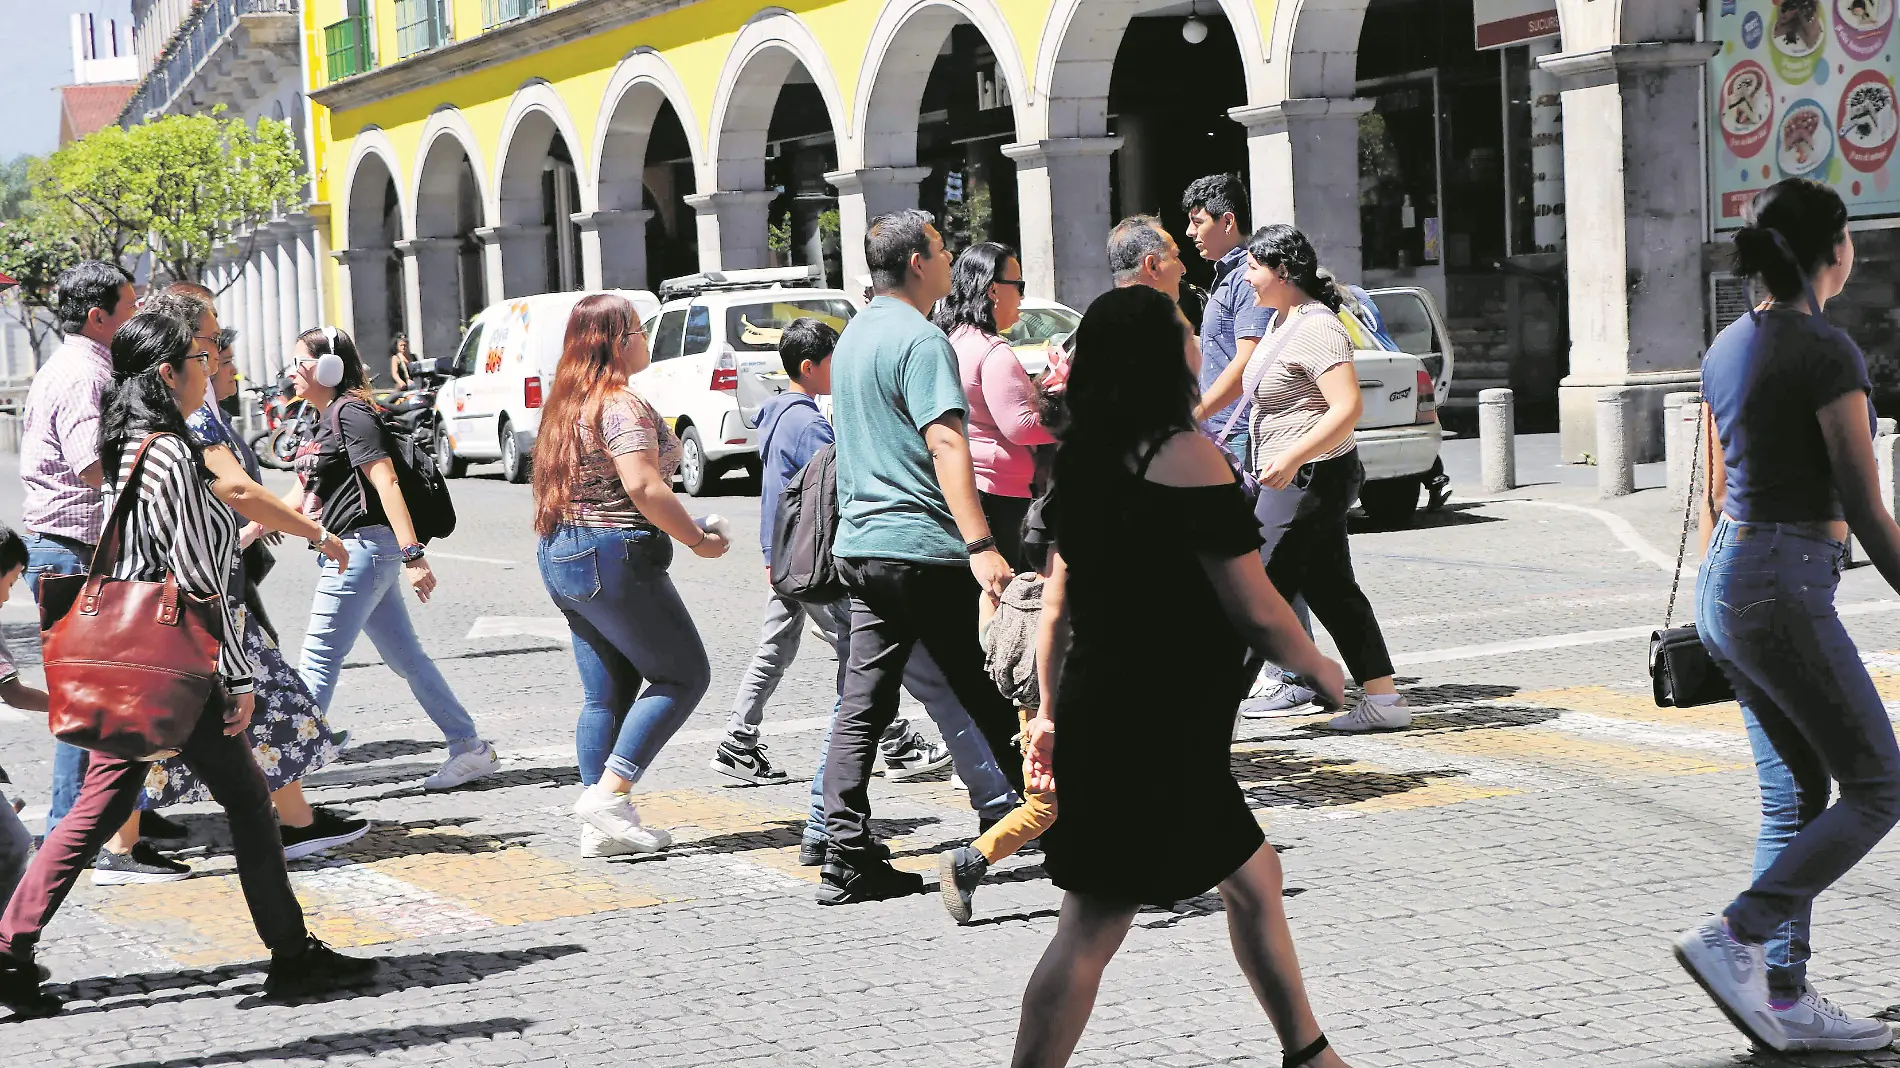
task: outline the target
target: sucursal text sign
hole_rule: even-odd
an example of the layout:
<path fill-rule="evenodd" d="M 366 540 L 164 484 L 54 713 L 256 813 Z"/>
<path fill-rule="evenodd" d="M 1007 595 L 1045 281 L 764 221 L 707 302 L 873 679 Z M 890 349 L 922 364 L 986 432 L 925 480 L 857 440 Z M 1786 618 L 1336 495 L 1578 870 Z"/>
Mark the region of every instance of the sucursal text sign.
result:
<path fill-rule="evenodd" d="M 1482 50 L 1500 48 L 1556 35 L 1561 31 L 1556 0 L 1474 0 L 1476 48 Z"/>

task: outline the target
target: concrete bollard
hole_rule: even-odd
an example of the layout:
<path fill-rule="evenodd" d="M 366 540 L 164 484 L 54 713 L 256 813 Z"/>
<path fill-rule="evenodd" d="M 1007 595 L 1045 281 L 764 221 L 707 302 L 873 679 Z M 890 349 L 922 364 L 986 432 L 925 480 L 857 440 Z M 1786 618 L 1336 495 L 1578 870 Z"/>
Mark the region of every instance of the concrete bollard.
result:
<path fill-rule="evenodd" d="M 1686 493 L 1695 476 L 1694 465 L 1698 446 L 1696 436 L 1700 397 L 1696 392 L 1673 392 L 1664 397 L 1664 436 L 1666 467 L 1666 484 L 1671 497 L 1681 497 Z"/>
<path fill-rule="evenodd" d="M 1607 498 L 1631 494 L 1634 488 L 1633 454 L 1630 446 L 1629 415 L 1632 405 L 1629 391 L 1621 388 L 1605 389 L 1597 398 L 1597 456 L 1599 496 Z"/>
<path fill-rule="evenodd" d="M 1506 492 L 1516 487 L 1514 422 L 1514 393 L 1509 388 L 1490 388 L 1479 391 L 1478 397 L 1482 466 L 1482 486 L 1485 493 Z"/>

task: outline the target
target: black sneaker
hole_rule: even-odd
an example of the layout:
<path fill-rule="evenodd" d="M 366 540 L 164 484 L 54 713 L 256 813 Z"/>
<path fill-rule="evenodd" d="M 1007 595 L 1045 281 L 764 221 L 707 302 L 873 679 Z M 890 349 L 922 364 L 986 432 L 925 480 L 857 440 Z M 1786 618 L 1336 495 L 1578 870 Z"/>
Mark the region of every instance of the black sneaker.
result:
<path fill-rule="evenodd" d="M 162 854 L 148 842 L 141 840 L 134 845 L 128 854 L 116 854 L 102 848 L 94 862 L 92 880 L 94 885 L 103 886 L 176 881 L 189 878 L 193 871 L 190 867 Z"/>
<path fill-rule="evenodd" d="M 973 915 L 973 894 L 989 868 L 986 858 L 974 848 L 965 846 L 943 852 L 939 860 L 940 894 L 947 910 L 958 925 L 969 924 Z"/>
<path fill-rule="evenodd" d="M 749 784 L 764 785 L 783 783 L 789 778 L 785 771 L 770 764 L 764 744 L 748 743 L 729 736 L 721 742 L 709 764 L 711 769 Z"/>
<path fill-rule="evenodd" d="M 183 825 L 164 816 L 158 812 L 149 810 L 140 813 L 139 822 L 139 832 L 141 839 L 157 844 L 182 845 L 188 838 L 188 831 Z"/>
<path fill-rule="evenodd" d="M 839 905 L 890 899 L 924 893 L 925 886 L 922 876 L 899 871 L 882 856 L 867 857 L 855 863 L 848 862 L 833 850 L 822 864 L 821 884 L 816 896 L 820 905 Z"/>
<path fill-rule="evenodd" d="M 364 983 L 378 971 L 381 962 L 373 958 L 355 958 L 337 952 L 314 936 L 308 936 L 297 949 L 286 952 L 274 952 L 264 987 L 267 996 L 275 998 L 292 998 L 323 993 Z"/>
<path fill-rule="evenodd" d="M 342 818 L 323 808 L 313 807 L 313 822 L 305 827 L 280 826 L 286 861 L 293 861 L 358 840 L 366 834 L 370 825 L 369 820 Z"/>
<path fill-rule="evenodd" d="M 0 954 L 0 1006 L 4 1006 L 20 1017 L 39 1017 L 55 1015 L 61 1011 L 63 1004 L 59 998 L 43 990 L 41 985 L 48 977 L 46 970 L 32 962 L 20 960 L 8 954 Z"/>
<path fill-rule="evenodd" d="M 826 858 L 828 845 L 828 841 L 805 838 L 801 840 L 798 856 L 798 862 L 801 866 L 810 867 L 819 866 L 823 864 Z"/>

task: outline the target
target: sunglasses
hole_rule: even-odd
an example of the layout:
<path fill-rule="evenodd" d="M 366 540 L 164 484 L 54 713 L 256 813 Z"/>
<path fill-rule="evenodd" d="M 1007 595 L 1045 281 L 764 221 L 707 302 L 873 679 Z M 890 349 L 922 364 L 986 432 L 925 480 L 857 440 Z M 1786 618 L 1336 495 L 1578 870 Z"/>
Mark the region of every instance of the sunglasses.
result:
<path fill-rule="evenodd" d="M 1020 279 L 997 279 L 992 284 L 1000 286 L 1007 286 L 1015 288 L 1019 294 L 1026 294 L 1026 280 Z"/>

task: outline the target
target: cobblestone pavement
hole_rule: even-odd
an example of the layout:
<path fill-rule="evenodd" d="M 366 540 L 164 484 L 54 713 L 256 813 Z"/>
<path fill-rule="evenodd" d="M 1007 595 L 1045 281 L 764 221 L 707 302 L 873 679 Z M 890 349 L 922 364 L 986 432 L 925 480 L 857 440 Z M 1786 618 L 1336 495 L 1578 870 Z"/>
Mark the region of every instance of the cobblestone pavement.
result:
<path fill-rule="evenodd" d="M 1007 1061 L 1023 982 L 1053 929 L 1059 899 L 1032 852 L 1006 862 L 981 890 L 975 926 L 954 928 L 934 896 L 822 910 L 795 855 L 808 784 L 736 788 L 705 768 L 735 682 L 752 649 L 764 589 L 750 537 L 716 564 L 681 553 L 673 571 L 711 648 L 715 690 L 657 765 L 639 805 L 679 840 L 669 856 L 632 862 L 577 859 L 571 721 L 580 696 L 563 632 L 540 587 L 527 528 L 527 491 L 478 472 L 455 487 L 464 527 L 432 553 L 443 587 L 415 616 L 450 679 L 504 753 L 505 773 L 443 796 L 417 786 L 444 754 L 431 725 L 367 644 L 354 653 L 332 715 L 354 744 L 308 783 L 313 800 L 373 818 L 376 829 L 358 844 L 292 867 L 317 934 L 388 961 L 380 986 L 307 1004 L 263 1000 L 261 955 L 232 876 L 222 818 L 209 806 L 180 809 L 199 874 L 185 883 L 101 889 L 82 881 L 42 948 L 71 1007 L 57 1019 L 0 1024 L 0 1065 L 392 1064 L 969 1066 Z M 1244 721 L 1232 765 L 1287 864 L 1292 919 L 1312 995 L 1331 1038 L 1356 1066 L 1900 1064 L 1900 1056 L 1758 1059 L 1670 959 L 1669 936 L 1718 907 L 1747 877 L 1756 803 L 1747 749 L 1733 706 L 1659 711 L 1646 696 L 1642 635 L 1660 621 L 1680 515 L 1661 489 L 1606 504 L 1554 478 L 1492 501 L 1463 496 L 1410 531 L 1356 534 L 1356 565 L 1383 618 L 1418 724 L 1377 738 L 1329 735 L 1314 717 Z M 1232 961 L 1216 895 L 1144 913 L 1108 977 L 1076 1065 L 1276 1065 L 1279 1048 Z M 1889 978 L 1900 856 L 1884 847 L 1820 901 L 1814 981 L 1853 1011 L 1900 1013 L 1900 986 Z M 975 818 L 946 778 L 873 787 L 877 824 L 905 866 L 930 871 L 936 850 L 973 835 Z M 808 640 L 766 723 L 772 750 L 795 773 L 809 773 L 831 699 L 829 650 Z M 1851 626 L 1890 699 L 1900 700 L 1899 600 L 1865 567 L 1844 579 Z M 40 722 L 0 708 L 0 758 L 31 805 L 44 808 L 50 751 Z M 288 644 L 298 645 L 315 566 L 287 547 L 267 591 Z M 758 519 L 755 491 L 735 479 L 710 505 L 748 534 Z M 0 615 L 17 653 L 34 650 L 32 613 L 23 596 Z M 1129 788 L 1168 805 L 1167 769 L 1129 767 Z M 1169 863 L 1166 841 L 1129 843 L 1130 863 Z M 0 465 L 0 515 L 18 516 L 17 478 Z"/>

